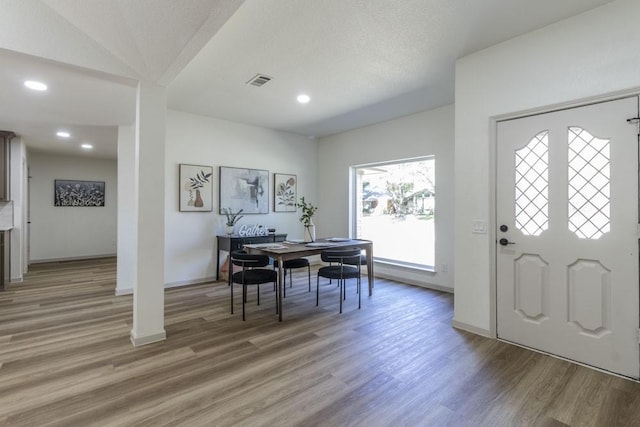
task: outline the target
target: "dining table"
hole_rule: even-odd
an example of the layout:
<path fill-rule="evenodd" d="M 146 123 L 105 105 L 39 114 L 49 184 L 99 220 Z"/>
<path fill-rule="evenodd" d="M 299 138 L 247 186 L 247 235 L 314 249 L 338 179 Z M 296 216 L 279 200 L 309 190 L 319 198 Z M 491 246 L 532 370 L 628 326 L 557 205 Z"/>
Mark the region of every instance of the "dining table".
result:
<path fill-rule="evenodd" d="M 286 240 L 282 242 L 270 243 L 246 244 L 242 247 L 249 253 L 261 254 L 266 255 L 273 259 L 278 261 L 278 266 L 283 266 L 285 261 L 302 257 L 317 255 L 327 249 L 338 249 L 359 248 L 365 251 L 366 259 L 368 285 L 369 297 L 373 292 L 374 283 L 373 264 L 373 242 L 368 240 L 345 238 L 331 237 L 327 238 L 317 239 L 312 242 L 307 242 L 291 240 Z M 283 267 L 278 269 L 277 290 L 277 298 L 279 321 L 283 320 L 283 307 L 282 300 L 284 281 Z"/>

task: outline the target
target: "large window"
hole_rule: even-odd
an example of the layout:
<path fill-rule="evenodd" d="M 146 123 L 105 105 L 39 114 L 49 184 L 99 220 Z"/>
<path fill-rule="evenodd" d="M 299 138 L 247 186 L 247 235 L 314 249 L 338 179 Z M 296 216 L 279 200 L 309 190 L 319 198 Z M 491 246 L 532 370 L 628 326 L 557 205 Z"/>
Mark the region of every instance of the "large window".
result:
<path fill-rule="evenodd" d="M 374 244 L 374 258 L 379 261 L 414 267 L 432 269 L 434 264 L 435 157 L 424 157 L 416 159 L 363 165 L 352 168 L 353 176 L 354 229 L 357 238 L 372 240 Z"/>

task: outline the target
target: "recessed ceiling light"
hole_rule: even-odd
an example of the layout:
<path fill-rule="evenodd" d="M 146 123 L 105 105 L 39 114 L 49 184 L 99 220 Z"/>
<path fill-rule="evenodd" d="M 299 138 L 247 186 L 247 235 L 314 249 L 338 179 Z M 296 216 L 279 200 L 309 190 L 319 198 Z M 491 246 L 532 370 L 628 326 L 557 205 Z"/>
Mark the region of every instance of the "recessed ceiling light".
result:
<path fill-rule="evenodd" d="M 47 85 L 38 81 L 28 80 L 24 82 L 24 84 L 27 88 L 38 91 L 46 91 L 47 89 Z"/>
<path fill-rule="evenodd" d="M 86 149 L 88 150 L 93 148 L 93 145 L 86 143 L 85 143 L 81 145 L 81 148 Z"/>
<path fill-rule="evenodd" d="M 297 100 L 299 103 L 304 104 L 308 103 L 310 101 L 310 97 L 308 95 L 304 94 L 300 94 L 299 96 L 298 94 Z"/>
<path fill-rule="evenodd" d="M 59 131 L 55 134 L 59 137 L 64 138 L 69 138 L 71 136 L 69 132 L 63 131 Z"/>

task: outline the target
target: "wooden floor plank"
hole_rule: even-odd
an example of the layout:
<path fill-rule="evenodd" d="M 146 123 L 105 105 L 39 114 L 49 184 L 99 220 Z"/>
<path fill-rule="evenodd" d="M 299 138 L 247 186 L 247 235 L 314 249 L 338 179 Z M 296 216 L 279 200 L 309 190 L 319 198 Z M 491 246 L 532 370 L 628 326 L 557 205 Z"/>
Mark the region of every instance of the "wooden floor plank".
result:
<path fill-rule="evenodd" d="M 10 285 L 0 296 L 0 425 L 27 426 L 324 426 L 640 426 L 640 384 L 505 343 L 452 329 L 453 295 L 376 278 L 374 296 L 362 295 L 362 309 L 358 310 L 355 286 L 348 286 L 343 315 L 338 313 L 339 292 L 335 284 L 322 284 L 320 304 L 315 307 L 315 290 L 308 292 L 305 274 L 294 274 L 294 286 L 286 290 L 284 322 L 276 320 L 274 292 L 270 286 L 261 286 L 259 307 L 254 289 L 250 290 L 245 323 L 241 318 L 240 292 L 236 292 L 235 314 L 230 315 L 229 288 L 223 281 L 170 289 L 165 292 L 165 341 L 140 347 L 131 346 L 132 296 L 115 296 L 115 258 L 32 265 L 23 283 Z"/>

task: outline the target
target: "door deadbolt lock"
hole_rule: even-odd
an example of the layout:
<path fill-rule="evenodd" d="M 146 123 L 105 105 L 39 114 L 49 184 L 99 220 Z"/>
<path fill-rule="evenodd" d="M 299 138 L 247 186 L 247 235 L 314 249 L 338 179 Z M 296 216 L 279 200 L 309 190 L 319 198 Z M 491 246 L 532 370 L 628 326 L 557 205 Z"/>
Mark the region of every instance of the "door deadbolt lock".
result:
<path fill-rule="evenodd" d="M 508 226 L 503 224 L 502 226 L 501 224 L 499 228 L 501 232 L 507 232 L 508 230 Z"/>

